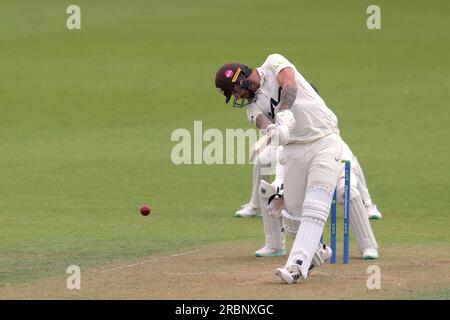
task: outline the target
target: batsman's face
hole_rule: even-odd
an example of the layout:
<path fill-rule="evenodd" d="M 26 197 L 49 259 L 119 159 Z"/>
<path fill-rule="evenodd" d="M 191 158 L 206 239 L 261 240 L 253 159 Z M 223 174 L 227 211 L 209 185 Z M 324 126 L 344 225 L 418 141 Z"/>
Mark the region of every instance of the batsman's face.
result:
<path fill-rule="evenodd" d="M 254 97 L 254 93 L 249 90 L 243 89 L 236 86 L 233 89 L 233 97 L 234 95 L 233 107 L 241 108 L 246 106 L 250 104 Z"/>
<path fill-rule="evenodd" d="M 237 100 L 242 99 L 249 99 L 250 97 L 249 90 L 244 89 L 237 87 L 239 86 L 234 86 L 233 91 L 233 95 Z"/>

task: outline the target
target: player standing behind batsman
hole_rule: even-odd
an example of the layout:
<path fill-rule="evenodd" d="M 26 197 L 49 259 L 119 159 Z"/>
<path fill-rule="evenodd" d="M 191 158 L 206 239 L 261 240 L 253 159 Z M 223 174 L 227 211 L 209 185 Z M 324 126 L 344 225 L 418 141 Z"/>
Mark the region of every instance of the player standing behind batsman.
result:
<path fill-rule="evenodd" d="M 337 122 L 337 118 L 311 86 L 288 60 L 279 54 L 271 54 L 260 68 L 253 69 L 241 64 L 226 64 L 220 68 L 216 75 L 216 87 L 223 91 L 227 103 L 234 96 L 233 106 L 242 107 L 251 103 L 262 106 L 271 106 L 275 123 L 260 111 L 250 115 L 258 128 L 265 129 L 273 135 L 273 140 L 284 146 L 283 151 L 280 156 L 280 163 L 284 165 L 284 198 L 287 213 L 295 220 L 299 220 L 300 224 L 285 266 L 275 271 L 286 283 L 295 283 L 301 278 L 306 279 L 314 255 L 317 249 L 330 210 L 333 194 L 338 180 L 342 154 L 342 147 Z"/>

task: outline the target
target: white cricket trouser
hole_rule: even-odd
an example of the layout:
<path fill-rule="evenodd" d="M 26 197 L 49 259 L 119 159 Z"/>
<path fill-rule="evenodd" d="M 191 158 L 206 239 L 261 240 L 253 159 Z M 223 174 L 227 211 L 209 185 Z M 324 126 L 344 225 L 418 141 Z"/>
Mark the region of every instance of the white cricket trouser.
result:
<path fill-rule="evenodd" d="M 286 266 L 296 265 L 302 270 L 302 275 L 306 278 L 313 256 L 319 244 L 331 205 L 332 196 L 336 187 L 341 167 L 342 146 L 340 137 L 336 134 L 332 134 L 310 143 L 302 144 L 287 144 L 280 155 L 280 163 L 284 165 L 284 199 L 287 211 L 295 218 L 300 218 L 300 225 L 293 244 Z"/>

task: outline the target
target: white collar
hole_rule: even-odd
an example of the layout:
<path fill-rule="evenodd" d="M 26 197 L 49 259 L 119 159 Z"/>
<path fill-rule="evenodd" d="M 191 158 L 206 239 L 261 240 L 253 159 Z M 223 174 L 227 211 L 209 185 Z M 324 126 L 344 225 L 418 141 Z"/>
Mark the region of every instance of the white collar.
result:
<path fill-rule="evenodd" d="M 256 69 L 260 77 L 260 86 L 258 87 L 262 87 L 266 79 L 266 74 L 262 68 L 263 67 L 260 67 L 256 68 Z"/>
<path fill-rule="evenodd" d="M 266 74 L 262 67 L 259 67 L 255 69 L 258 73 L 260 77 L 260 81 L 259 88 L 256 90 L 255 95 L 256 96 L 257 96 L 265 82 L 266 78 Z"/>

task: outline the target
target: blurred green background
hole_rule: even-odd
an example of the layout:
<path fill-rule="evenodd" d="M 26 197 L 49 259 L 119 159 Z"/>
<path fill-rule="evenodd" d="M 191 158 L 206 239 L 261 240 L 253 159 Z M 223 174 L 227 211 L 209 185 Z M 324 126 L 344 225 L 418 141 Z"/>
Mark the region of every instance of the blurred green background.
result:
<path fill-rule="evenodd" d="M 262 239 L 261 224 L 251 220 L 233 219 L 233 213 L 250 198 L 251 165 L 174 165 L 170 160 L 172 131 L 177 128 L 193 129 L 194 120 L 203 120 L 203 128 L 250 128 L 245 112 L 224 104 L 213 83 L 215 72 L 226 61 L 240 61 L 253 67 L 261 65 L 270 53 L 281 53 L 294 63 L 306 78 L 317 85 L 322 96 L 338 117 L 341 134 L 362 163 L 372 196 L 385 217 L 374 225 L 380 246 L 402 244 L 417 246 L 417 254 L 428 245 L 449 245 L 449 165 L 450 27 L 450 1 L 376 1 L 381 8 L 382 30 L 368 30 L 366 25 L 368 1 L 205 1 L 143 1 L 75 1 L 81 8 L 81 30 L 67 30 L 66 25 L 68 1 L 23 1 L 1 0 L 0 9 L 0 286 L 63 273 L 68 265 L 97 266 L 110 262 L 151 255 L 162 251 L 231 240 L 244 241 Z M 146 219 L 137 210 L 142 203 L 150 203 L 155 210 Z"/>

